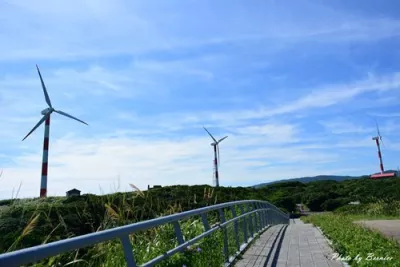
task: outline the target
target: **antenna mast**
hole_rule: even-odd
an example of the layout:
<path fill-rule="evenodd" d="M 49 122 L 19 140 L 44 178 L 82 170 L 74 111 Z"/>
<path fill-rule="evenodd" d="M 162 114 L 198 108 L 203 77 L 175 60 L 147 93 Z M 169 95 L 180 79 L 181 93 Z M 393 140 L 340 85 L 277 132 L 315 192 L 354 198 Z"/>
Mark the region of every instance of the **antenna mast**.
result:
<path fill-rule="evenodd" d="M 380 167 L 381 173 L 382 175 L 384 172 L 383 161 L 381 153 L 380 145 L 380 141 L 382 141 L 382 137 L 380 133 L 378 124 L 376 120 L 375 119 L 377 130 L 377 134 L 379 134 L 371 139 L 376 141 L 376 143 L 378 151 L 378 155 L 380 163 Z M 382 143 L 383 145 L 383 142 Z"/>
<path fill-rule="evenodd" d="M 379 137 L 374 137 L 371 139 L 376 141 L 376 143 L 378 151 L 378 155 L 380 163 L 380 167 L 381 173 L 382 175 L 384 171 L 383 162 L 383 161 L 380 148 Z"/>

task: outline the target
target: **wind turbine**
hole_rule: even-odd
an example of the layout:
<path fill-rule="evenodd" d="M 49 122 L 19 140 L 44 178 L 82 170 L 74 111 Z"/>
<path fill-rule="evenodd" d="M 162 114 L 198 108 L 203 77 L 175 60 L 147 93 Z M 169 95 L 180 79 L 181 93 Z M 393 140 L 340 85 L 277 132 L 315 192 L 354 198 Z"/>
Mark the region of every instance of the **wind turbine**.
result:
<path fill-rule="evenodd" d="M 382 173 L 383 175 L 384 170 L 382 157 L 381 153 L 380 144 L 380 140 L 383 145 L 382 137 L 380 133 L 378 123 L 375 121 L 376 122 L 377 132 L 378 135 L 372 138 L 373 141 L 375 139 L 378 150 L 378 155 L 380 162 L 381 175 Z"/>
<path fill-rule="evenodd" d="M 45 122 L 43 150 L 42 163 L 41 185 L 40 190 L 40 197 L 44 199 L 47 195 L 47 185 L 48 163 L 49 137 L 50 125 L 50 119 L 51 113 L 55 112 L 70 118 L 78 121 L 84 124 L 88 125 L 87 123 L 64 112 L 59 110 L 55 110 L 52 105 L 44 83 L 39 69 L 37 65 L 36 66 L 39 75 L 46 102 L 49 107 L 41 111 L 43 117 L 23 139 L 23 141 L 35 130 L 44 122 Z"/>
<path fill-rule="evenodd" d="M 220 160 L 219 145 L 220 141 L 221 142 L 229 136 L 226 136 L 217 141 L 205 127 L 203 125 L 203 127 L 207 132 L 210 136 L 214 142 L 210 145 L 214 147 L 214 166 L 215 170 L 214 171 L 215 175 L 216 187 L 219 187 L 219 177 L 218 168 Z"/>

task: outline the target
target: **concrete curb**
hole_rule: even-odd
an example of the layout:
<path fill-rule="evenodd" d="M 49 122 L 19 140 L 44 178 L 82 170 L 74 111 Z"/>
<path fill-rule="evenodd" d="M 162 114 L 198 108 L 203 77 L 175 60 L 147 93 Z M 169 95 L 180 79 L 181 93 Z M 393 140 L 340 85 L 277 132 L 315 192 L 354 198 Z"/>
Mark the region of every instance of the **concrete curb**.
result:
<path fill-rule="evenodd" d="M 316 227 L 321 234 L 326 240 L 329 245 L 333 251 L 335 251 L 332 245 L 333 243 L 323 232 L 321 228 L 318 226 L 313 226 Z M 352 267 L 345 261 L 338 261 L 342 263 L 344 267 Z"/>

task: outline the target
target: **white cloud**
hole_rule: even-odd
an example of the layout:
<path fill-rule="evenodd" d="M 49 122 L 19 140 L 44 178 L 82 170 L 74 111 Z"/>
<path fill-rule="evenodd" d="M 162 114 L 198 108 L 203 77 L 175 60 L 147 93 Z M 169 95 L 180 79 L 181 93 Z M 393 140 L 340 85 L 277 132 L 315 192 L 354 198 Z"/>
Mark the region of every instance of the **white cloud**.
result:
<path fill-rule="evenodd" d="M 369 92 L 379 91 L 396 90 L 400 90 L 400 73 L 394 73 L 393 75 L 383 76 L 374 78 L 370 78 L 365 80 L 353 83 L 337 85 L 330 85 L 313 91 L 307 95 L 291 103 L 269 112 L 272 115 L 292 112 L 308 108 L 318 108 L 327 107 L 339 103 L 344 104 L 345 101 L 348 101 L 359 95 Z"/>
<path fill-rule="evenodd" d="M 347 104 L 351 105 L 350 101 L 363 94 L 378 92 L 384 92 L 400 90 L 400 73 L 393 73 L 387 75 L 371 77 L 364 80 L 340 84 L 336 84 L 326 85 L 321 87 L 308 89 L 303 88 L 302 92 L 306 92 L 304 95 L 293 101 L 285 101 L 280 105 L 275 107 L 267 106 L 262 106 L 258 109 L 236 110 L 225 112 L 202 112 L 196 116 L 211 121 L 221 123 L 226 127 L 241 120 L 260 119 L 286 114 L 295 114 L 302 111 L 310 109 L 319 109 L 341 104 Z"/>
<path fill-rule="evenodd" d="M 288 143 L 300 141 L 299 130 L 296 125 L 288 124 L 274 124 L 270 123 L 268 124 L 261 124 L 253 126 L 238 127 L 235 130 L 238 134 L 243 135 L 251 136 L 257 138 L 253 138 L 255 142 L 252 142 L 254 146 L 262 140 L 270 144 L 284 143 Z M 250 144 L 246 140 L 242 140 L 247 144 Z"/>
<path fill-rule="evenodd" d="M 375 145 L 373 139 L 372 141 L 372 137 L 364 137 L 366 138 L 353 139 L 349 139 L 342 141 L 340 141 L 333 145 L 333 147 L 344 148 L 357 148 L 368 147 L 372 147 Z"/>
<path fill-rule="evenodd" d="M 78 59 L 84 57 L 100 57 L 123 54 L 139 54 L 144 52 L 187 48 L 219 44 L 261 42 L 273 50 L 286 45 L 310 40 L 320 42 L 337 42 L 366 41 L 396 36 L 400 28 L 400 21 L 386 18 L 360 18 L 341 10 L 333 10 L 323 5 L 301 1 L 289 7 L 285 4 L 259 1 L 250 6 L 226 1 L 214 2 L 209 1 L 193 2 L 170 1 L 166 3 L 154 5 L 146 1 L 125 1 L 111 2 L 102 0 L 64 1 L 49 2 L 40 0 L 34 2 L 15 0 L 0 3 L 4 28 L 0 26 L 0 33 L 3 37 L 3 41 L 0 45 L 0 59 L 5 60 L 38 59 Z M 212 4 L 213 12 L 209 12 Z M 77 11 L 76 6 L 82 7 Z"/>
<path fill-rule="evenodd" d="M 375 127 L 364 127 L 355 123 L 341 118 L 338 118 L 334 120 L 328 120 L 320 121 L 319 123 L 324 126 L 329 133 L 336 134 L 344 134 L 355 133 L 360 134 L 371 133 L 376 130 Z"/>
<path fill-rule="evenodd" d="M 187 137 L 180 140 L 174 141 L 163 138 L 159 139 L 149 138 L 77 138 L 73 136 L 55 140 L 50 144 L 49 165 L 49 179 L 48 183 L 49 194 L 62 194 L 70 188 L 76 187 L 86 192 L 98 193 L 98 185 L 107 188 L 115 180 L 117 175 L 121 175 L 121 185 L 133 183 L 142 189 L 147 188 L 147 184 L 212 184 L 212 164 L 213 154 L 208 135 L 202 137 Z M 243 181 L 244 175 L 253 180 L 259 180 L 266 177 L 285 178 L 293 173 L 274 167 L 277 162 L 299 166 L 313 162 L 313 165 L 338 159 L 333 153 L 316 152 L 300 147 L 280 148 L 266 144 L 258 148 L 247 150 L 240 149 L 240 138 L 234 135 L 228 138 L 220 147 L 221 155 L 221 184 L 230 184 Z M 20 196 L 36 196 L 39 187 L 41 159 L 41 153 L 38 147 L 37 152 L 12 157 L 15 164 L 4 167 L 4 176 L 2 183 L 1 197 L 6 198 L 19 181 L 23 182 Z M 263 165 L 267 167 L 256 170 L 251 168 Z M 313 173 L 311 166 L 305 173 Z M 245 136 L 248 141 L 253 136 Z"/>
<path fill-rule="evenodd" d="M 379 117 L 390 117 L 388 118 L 395 117 L 400 117 L 400 113 L 396 112 L 389 112 L 385 113 L 377 112 L 370 112 L 369 115 Z"/>

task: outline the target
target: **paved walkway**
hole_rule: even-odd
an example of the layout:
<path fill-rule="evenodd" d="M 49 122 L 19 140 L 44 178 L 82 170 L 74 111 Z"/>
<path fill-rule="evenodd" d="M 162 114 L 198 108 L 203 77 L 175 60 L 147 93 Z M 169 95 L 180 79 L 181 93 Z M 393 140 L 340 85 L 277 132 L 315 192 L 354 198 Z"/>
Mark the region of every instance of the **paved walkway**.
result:
<path fill-rule="evenodd" d="M 273 267 L 338 267 L 344 266 L 340 261 L 332 260 L 333 252 L 325 238 L 318 229 L 309 224 L 305 224 L 299 219 L 291 219 L 289 225 L 279 225 L 273 226 L 266 231 L 255 241 L 234 266 L 239 267 L 250 267 L 254 266 Z"/>

